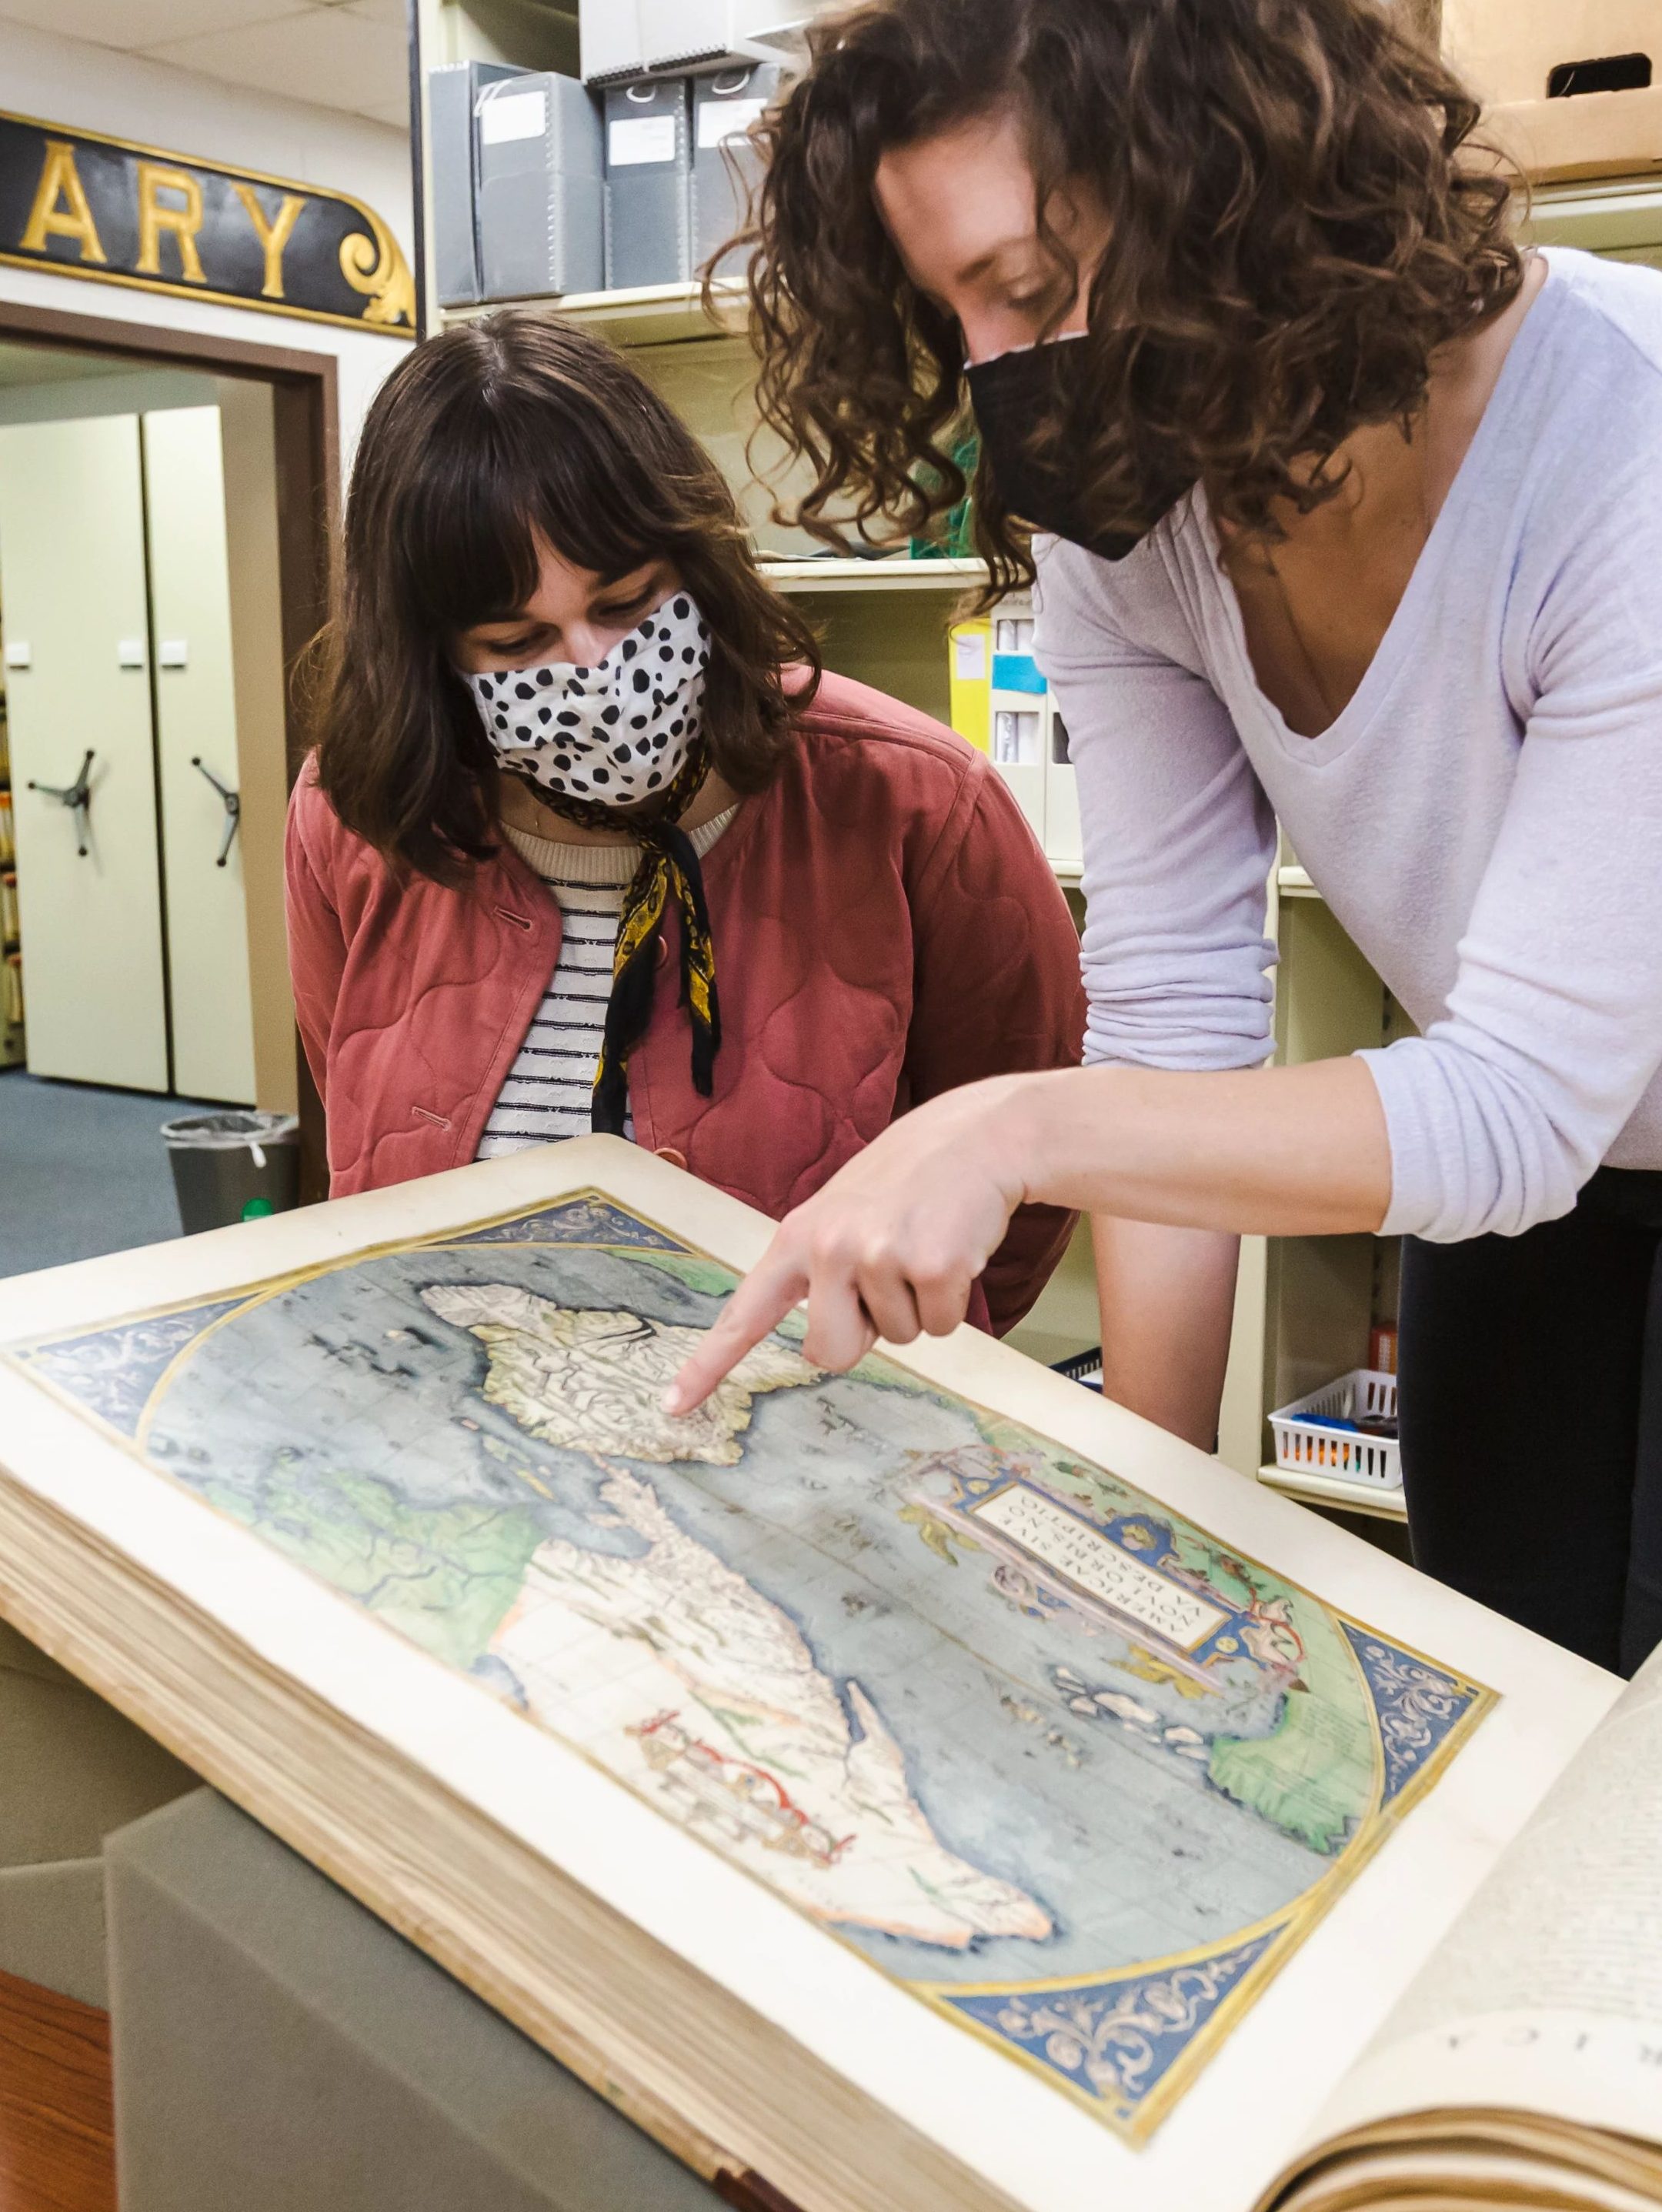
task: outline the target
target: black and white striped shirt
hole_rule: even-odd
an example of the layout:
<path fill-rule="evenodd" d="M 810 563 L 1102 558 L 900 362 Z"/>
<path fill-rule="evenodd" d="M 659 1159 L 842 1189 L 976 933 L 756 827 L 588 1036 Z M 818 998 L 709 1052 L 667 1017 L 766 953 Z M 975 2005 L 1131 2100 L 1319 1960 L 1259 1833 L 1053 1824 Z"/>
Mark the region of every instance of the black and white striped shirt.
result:
<path fill-rule="evenodd" d="M 548 988 L 488 1120 L 476 1157 L 490 1158 L 590 1131 L 593 1088 L 611 986 L 613 957 L 624 894 L 639 863 L 638 846 L 567 843 L 504 825 L 504 835 L 546 884 L 562 908 L 563 935 L 558 960 Z M 734 807 L 689 834 L 701 859 L 712 848 L 737 811 Z"/>

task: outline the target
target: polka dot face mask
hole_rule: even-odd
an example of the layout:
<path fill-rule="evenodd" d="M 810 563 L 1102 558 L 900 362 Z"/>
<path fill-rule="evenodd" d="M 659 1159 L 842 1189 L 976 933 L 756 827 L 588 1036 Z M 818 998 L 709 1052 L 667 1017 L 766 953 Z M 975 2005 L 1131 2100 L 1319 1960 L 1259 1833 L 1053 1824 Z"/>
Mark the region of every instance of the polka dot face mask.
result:
<path fill-rule="evenodd" d="M 557 662 L 466 677 L 501 765 L 555 797 L 624 810 L 648 806 L 672 786 L 697 738 L 709 650 L 709 629 L 690 593 L 677 591 L 591 668 Z"/>

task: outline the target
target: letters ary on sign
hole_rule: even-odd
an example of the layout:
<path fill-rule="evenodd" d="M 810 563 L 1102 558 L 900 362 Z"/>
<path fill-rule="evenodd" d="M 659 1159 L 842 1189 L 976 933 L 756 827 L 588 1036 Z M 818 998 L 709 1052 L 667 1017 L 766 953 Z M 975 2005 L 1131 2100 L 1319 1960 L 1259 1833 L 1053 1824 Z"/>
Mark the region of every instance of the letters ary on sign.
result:
<path fill-rule="evenodd" d="M 398 335 L 414 329 L 412 277 L 399 245 L 380 217 L 357 199 L 252 171 L 223 167 L 104 136 L 0 112 L 0 261 Z"/>

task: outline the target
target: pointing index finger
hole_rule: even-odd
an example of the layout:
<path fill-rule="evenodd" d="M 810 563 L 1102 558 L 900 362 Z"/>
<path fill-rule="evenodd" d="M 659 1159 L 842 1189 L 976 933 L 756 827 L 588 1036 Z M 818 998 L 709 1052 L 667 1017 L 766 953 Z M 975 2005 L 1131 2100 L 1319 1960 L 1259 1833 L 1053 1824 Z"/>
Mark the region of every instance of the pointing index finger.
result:
<path fill-rule="evenodd" d="M 672 1416 L 684 1416 L 696 1410 L 751 1350 L 761 1341 L 794 1305 L 806 1287 L 806 1281 L 790 1261 L 773 1258 L 770 1251 L 734 1292 L 720 1318 L 709 1331 L 702 1346 L 685 1361 L 662 1396 L 662 1407 Z"/>

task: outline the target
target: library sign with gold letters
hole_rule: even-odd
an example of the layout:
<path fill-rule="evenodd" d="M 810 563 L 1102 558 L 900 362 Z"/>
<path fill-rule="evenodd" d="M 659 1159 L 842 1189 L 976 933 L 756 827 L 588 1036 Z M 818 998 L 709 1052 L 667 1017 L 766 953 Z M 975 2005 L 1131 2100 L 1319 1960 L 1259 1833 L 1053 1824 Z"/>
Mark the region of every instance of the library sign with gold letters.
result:
<path fill-rule="evenodd" d="M 380 216 L 358 200 L 253 171 L 207 163 L 100 135 L 0 112 L 0 262 L 394 334 L 411 332 L 414 323 L 414 284 L 399 246 Z"/>

